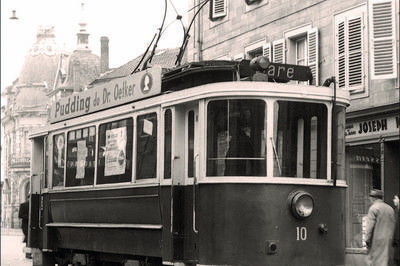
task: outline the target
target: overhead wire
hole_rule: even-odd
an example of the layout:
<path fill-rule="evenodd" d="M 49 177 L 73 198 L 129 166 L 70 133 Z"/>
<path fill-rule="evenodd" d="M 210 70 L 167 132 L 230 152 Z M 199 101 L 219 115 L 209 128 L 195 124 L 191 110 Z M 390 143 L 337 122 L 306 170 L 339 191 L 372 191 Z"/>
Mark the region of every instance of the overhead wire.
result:
<path fill-rule="evenodd" d="M 146 60 L 143 65 L 143 68 L 141 69 L 145 69 L 145 68 L 150 59 L 151 62 L 151 59 L 155 52 L 156 46 L 157 48 L 157 43 L 159 40 L 160 39 L 162 30 L 165 22 L 167 11 L 167 0 L 164 1 L 165 5 L 164 10 L 164 14 L 161 26 L 159 29 L 159 32 L 155 34 L 151 42 L 148 46 L 146 50 L 141 59 L 135 68 L 131 73 L 132 74 L 136 72 L 139 68 L 140 66 L 147 54 L 150 49 L 151 46 L 158 34 L 158 37 L 152 51 L 152 54 Z"/>
<path fill-rule="evenodd" d="M 159 31 L 157 39 L 153 47 L 151 55 L 147 58 L 143 65 L 142 70 L 147 68 L 147 64 L 150 63 L 155 53 L 157 46 L 162 34 L 162 32 L 164 25 L 167 13 L 167 0 L 165 0 L 164 3 L 165 3 L 164 14 L 162 24 L 160 28 L 159 27 Z"/>
<path fill-rule="evenodd" d="M 157 44 L 163 33 L 174 23 L 179 20 L 182 26 L 184 34 L 184 39 L 180 48 L 180 51 L 177 57 L 175 64 L 176 65 L 179 58 L 179 65 L 181 60 L 189 38 L 190 36 L 188 33 L 193 23 L 195 18 L 206 3 L 207 3 L 211 0 L 205 0 L 194 6 L 186 11 L 184 15 L 188 13 L 198 7 L 200 7 L 195 14 L 188 28 L 186 29 L 182 20 L 183 16 L 179 14 L 172 1 L 173 0 L 169 0 L 172 7 L 177 15 L 176 19 L 172 21 L 164 28 L 164 26 L 167 10 L 167 1 L 165 0 L 165 4 L 164 15 L 161 27 L 159 29 L 158 33 L 155 34 L 152 40 L 148 46 L 141 59 L 134 69 L 131 74 L 135 73 L 139 68 L 145 58 L 153 43 L 157 36 L 158 36 L 156 43 L 153 47 L 152 54 L 148 57 L 143 65 L 142 69 L 145 69 L 147 67 L 147 63 L 150 63 L 155 53 L 157 46 Z"/>
<path fill-rule="evenodd" d="M 185 50 L 189 39 L 190 37 L 189 33 L 190 29 L 193 24 L 195 19 L 199 13 L 202 9 L 210 0 L 206 0 L 189 10 L 188 12 L 196 7 L 199 7 L 195 14 L 194 15 L 188 27 L 184 36 L 184 38 L 175 62 L 175 65 L 178 66 L 181 64 L 181 61 Z"/>

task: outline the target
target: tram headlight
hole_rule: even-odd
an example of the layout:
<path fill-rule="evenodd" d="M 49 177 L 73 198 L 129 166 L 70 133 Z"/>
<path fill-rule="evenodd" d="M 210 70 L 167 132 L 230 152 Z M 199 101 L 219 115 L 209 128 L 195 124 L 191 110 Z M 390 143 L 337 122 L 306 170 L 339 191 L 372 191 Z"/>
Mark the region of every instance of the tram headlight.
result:
<path fill-rule="evenodd" d="M 295 191 L 289 195 L 289 207 L 292 213 L 296 218 L 303 219 L 308 218 L 312 214 L 314 206 L 314 202 L 313 197 L 309 193 L 302 191 Z"/>

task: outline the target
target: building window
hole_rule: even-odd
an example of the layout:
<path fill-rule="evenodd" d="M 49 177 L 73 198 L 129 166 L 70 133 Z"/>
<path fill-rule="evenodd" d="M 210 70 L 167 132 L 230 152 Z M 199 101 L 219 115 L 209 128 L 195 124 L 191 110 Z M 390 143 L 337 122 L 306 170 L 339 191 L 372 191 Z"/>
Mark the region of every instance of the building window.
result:
<path fill-rule="evenodd" d="M 225 17 L 227 14 L 227 0 L 211 0 L 210 3 L 210 20 L 214 21 L 215 20 L 219 18 Z"/>
<path fill-rule="evenodd" d="M 302 65 L 302 66 L 306 65 L 307 52 L 306 48 L 307 42 L 305 37 L 298 39 L 295 41 L 296 45 L 296 56 L 295 54 L 296 65 Z"/>
<path fill-rule="evenodd" d="M 335 47 L 336 61 L 335 59 L 336 67 L 336 75 L 339 88 L 343 88 L 347 89 L 352 93 L 358 93 L 366 91 L 366 86 L 365 82 L 367 79 L 363 76 L 368 74 L 366 66 L 367 62 L 363 55 L 367 53 L 365 50 L 367 46 L 365 42 L 367 34 L 364 19 L 366 11 L 366 7 L 363 5 L 335 16 L 336 34 L 336 43 Z"/>
<path fill-rule="evenodd" d="M 311 70 L 313 77 L 312 85 L 319 85 L 319 48 L 318 41 L 319 43 L 318 28 L 313 28 L 309 25 L 302 27 L 298 28 L 285 32 L 285 39 L 274 42 L 273 48 L 274 58 L 274 62 L 301 65 L 309 66 Z"/>
<path fill-rule="evenodd" d="M 349 214 L 348 225 L 347 225 L 349 233 L 347 236 L 347 247 L 354 248 L 365 248 L 365 234 L 366 218 L 370 204 L 369 197 L 369 193 L 371 189 L 382 189 L 381 171 L 380 152 L 380 144 L 378 143 L 372 144 L 346 147 L 346 158 L 347 178 L 349 185 L 349 198 L 348 205 Z"/>
<path fill-rule="evenodd" d="M 264 40 L 260 40 L 252 43 L 244 47 L 245 54 L 245 58 L 247 59 L 251 59 L 255 58 L 259 56 L 263 56 L 264 54 L 264 47 L 266 44 L 265 38 Z"/>

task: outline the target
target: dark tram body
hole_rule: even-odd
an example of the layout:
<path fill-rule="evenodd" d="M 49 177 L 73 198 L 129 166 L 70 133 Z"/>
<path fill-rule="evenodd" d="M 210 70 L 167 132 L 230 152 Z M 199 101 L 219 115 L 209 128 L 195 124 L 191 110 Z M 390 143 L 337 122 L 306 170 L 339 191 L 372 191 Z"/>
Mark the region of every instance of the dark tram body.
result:
<path fill-rule="evenodd" d="M 255 81 L 264 71 L 256 72 L 247 67 L 249 62 L 210 61 L 190 64 L 162 74 L 160 70 L 147 70 L 134 74 L 132 80 L 122 80 L 79 95 L 82 102 L 68 98 L 57 101 L 58 109 L 51 114 L 52 124 L 32 134 L 32 166 L 29 237 L 29 245 L 42 251 L 43 265 L 325 265 L 344 265 L 344 199 L 346 186 L 344 175 L 344 115 L 348 100 L 348 93 L 325 87 L 273 82 L 264 72 L 264 81 Z M 105 92 L 111 100 L 101 107 Z M 136 90 L 141 90 L 142 96 L 137 97 Z M 85 108 L 86 98 L 90 104 Z"/>

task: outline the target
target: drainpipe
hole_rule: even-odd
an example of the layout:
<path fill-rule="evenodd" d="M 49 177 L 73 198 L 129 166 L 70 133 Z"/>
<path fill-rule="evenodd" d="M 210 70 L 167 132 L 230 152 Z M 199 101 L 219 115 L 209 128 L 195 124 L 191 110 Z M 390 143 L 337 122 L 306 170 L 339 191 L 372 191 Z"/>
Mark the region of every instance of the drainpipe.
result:
<path fill-rule="evenodd" d="M 197 54 L 197 61 L 201 61 L 203 60 L 202 53 L 202 34 L 201 29 L 202 29 L 201 25 L 202 21 L 202 14 L 199 14 L 198 18 L 197 16 L 197 22 L 195 36 L 196 36 L 197 33 L 197 37 L 195 37 L 195 45 Z M 201 8 L 200 5 L 200 1 L 202 0 L 195 0 L 195 6 L 197 6 L 196 11 Z M 195 13 L 196 15 L 196 12 Z"/>

